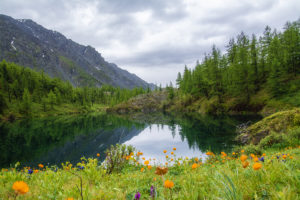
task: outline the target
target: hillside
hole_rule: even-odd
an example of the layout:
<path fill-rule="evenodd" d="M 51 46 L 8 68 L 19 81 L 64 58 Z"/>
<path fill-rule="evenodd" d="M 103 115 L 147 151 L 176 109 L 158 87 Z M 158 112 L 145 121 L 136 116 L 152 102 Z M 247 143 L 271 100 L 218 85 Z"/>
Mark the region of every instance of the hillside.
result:
<path fill-rule="evenodd" d="M 38 71 L 44 71 L 52 77 L 57 77 L 66 81 L 70 81 L 73 86 L 100 86 L 104 84 L 109 85 L 132 89 L 136 87 L 141 87 L 145 88 L 149 87 L 153 87 L 153 85 L 149 84 L 138 77 L 134 74 L 132 74 L 125 70 L 121 69 L 115 64 L 107 62 L 93 47 L 81 45 L 67 38 L 62 34 L 55 31 L 49 30 L 29 19 L 23 19 L 17 20 L 5 15 L 0 15 L 0 60 L 6 59 L 4 60 L 29 67 Z"/>

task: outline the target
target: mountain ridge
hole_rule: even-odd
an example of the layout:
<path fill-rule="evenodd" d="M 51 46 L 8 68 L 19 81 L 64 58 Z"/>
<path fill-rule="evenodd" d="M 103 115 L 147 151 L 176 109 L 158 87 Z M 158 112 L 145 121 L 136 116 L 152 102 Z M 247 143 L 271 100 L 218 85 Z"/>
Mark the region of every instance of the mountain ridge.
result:
<path fill-rule="evenodd" d="M 85 46 L 77 43 L 72 40 L 67 38 L 59 32 L 47 29 L 30 19 L 14 19 L 8 16 L 0 14 L 0 52 L 0 60 L 4 59 L 39 71 L 44 71 L 52 77 L 57 77 L 70 82 L 74 86 L 95 86 L 99 87 L 106 84 L 122 88 L 147 87 L 153 88 L 155 86 L 146 82 L 137 76 L 123 69 L 119 68 L 116 64 L 107 62 L 97 50 L 89 45 Z"/>

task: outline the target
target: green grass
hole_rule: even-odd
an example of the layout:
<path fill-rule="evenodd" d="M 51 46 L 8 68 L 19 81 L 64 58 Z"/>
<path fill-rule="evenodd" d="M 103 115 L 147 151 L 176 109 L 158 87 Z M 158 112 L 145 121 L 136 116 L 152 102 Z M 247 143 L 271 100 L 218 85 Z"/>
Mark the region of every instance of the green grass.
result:
<path fill-rule="evenodd" d="M 169 160 L 169 165 L 173 163 L 169 168 L 168 172 L 163 176 L 159 176 L 155 174 L 155 165 L 150 169 L 140 164 L 136 164 L 136 156 L 130 158 L 122 170 L 118 172 L 107 174 L 104 166 L 99 163 L 97 158 L 83 159 L 84 163 L 79 165 L 84 166 L 84 170 L 80 170 L 75 166 L 71 166 L 67 163 L 61 168 L 56 171 L 52 167 L 47 167 L 37 173 L 29 175 L 26 169 L 3 169 L 0 173 L 0 199 L 14 199 L 15 193 L 12 188 L 13 182 L 21 180 L 27 183 L 29 187 L 29 193 L 22 195 L 18 195 L 17 199 L 65 199 L 70 196 L 76 199 L 81 199 L 80 179 L 82 179 L 82 193 L 83 199 L 133 199 L 138 190 L 141 194 L 141 199 L 152 199 L 150 195 L 150 187 L 154 186 L 156 193 L 155 199 L 269 199 L 287 199 L 294 200 L 300 198 L 300 159 L 300 147 L 296 146 L 283 149 L 269 149 L 264 151 L 265 155 L 265 160 L 262 164 L 262 168 L 256 171 L 252 167 L 254 162 L 249 155 L 247 161 L 251 164 L 244 169 L 239 158 L 242 153 L 236 153 L 236 155 L 221 156 L 218 152 L 216 156 L 212 156 L 203 164 L 198 163 L 197 169 L 192 169 L 192 164 L 196 162 L 194 158 L 187 160 L 174 159 L 174 161 Z M 170 189 L 164 187 L 164 181 L 168 179 L 174 182 L 174 187 Z M 173 158 L 174 155 L 169 154 L 170 150 L 168 148 L 169 159 Z M 282 157 L 282 153 L 287 154 L 286 158 Z M 144 163 L 143 159 L 139 159 L 140 163 Z M 180 165 L 174 164 L 180 161 Z M 280 156 L 278 160 L 276 156 Z M 144 171 L 140 170 L 144 167 Z"/>

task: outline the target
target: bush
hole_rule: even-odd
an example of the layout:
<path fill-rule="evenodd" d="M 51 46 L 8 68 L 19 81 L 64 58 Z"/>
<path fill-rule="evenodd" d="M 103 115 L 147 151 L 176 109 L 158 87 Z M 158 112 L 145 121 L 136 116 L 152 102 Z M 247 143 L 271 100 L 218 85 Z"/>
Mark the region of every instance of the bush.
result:
<path fill-rule="evenodd" d="M 261 155 L 262 153 L 262 151 L 260 147 L 253 145 L 247 145 L 249 146 L 245 146 L 244 149 L 246 154 L 250 154 L 252 153 L 256 155 Z"/>
<path fill-rule="evenodd" d="M 287 143 L 287 140 L 285 135 L 273 132 L 272 133 L 264 138 L 260 141 L 259 146 L 261 148 L 269 148 L 273 146 L 274 144 L 278 144 L 280 143 L 282 144 Z"/>
<path fill-rule="evenodd" d="M 106 169 L 108 174 L 110 174 L 113 172 L 120 172 L 126 165 L 129 161 L 126 158 L 126 156 L 128 156 L 135 151 L 135 148 L 132 146 L 131 145 L 129 146 L 117 144 L 114 147 L 113 144 L 110 148 L 106 150 L 106 158 L 104 162 L 104 166 Z"/>

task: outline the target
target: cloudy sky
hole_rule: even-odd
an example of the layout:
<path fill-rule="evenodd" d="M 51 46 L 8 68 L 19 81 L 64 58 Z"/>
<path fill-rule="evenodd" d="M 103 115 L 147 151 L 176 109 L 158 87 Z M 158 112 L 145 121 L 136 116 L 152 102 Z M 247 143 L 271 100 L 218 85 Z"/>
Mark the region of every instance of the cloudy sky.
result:
<path fill-rule="evenodd" d="M 182 72 L 185 65 L 193 69 L 197 60 L 201 60 L 205 52 L 209 52 L 214 43 L 222 50 L 231 38 L 243 31 L 250 35 L 254 33 L 258 35 L 262 33 L 266 25 L 281 30 L 286 21 L 294 21 L 300 18 L 300 0 L 169 0 L 53 0 L 0 0 L 0 13 L 20 19 L 32 19 L 46 28 L 58 31 L 74 41 L 84 45 L 90 45 L 96 48 L 107 61 L 116 63 L 120 67 L 134 73 L 149 82 L 165 84 L 175 80 L 178 72 Z"/>

